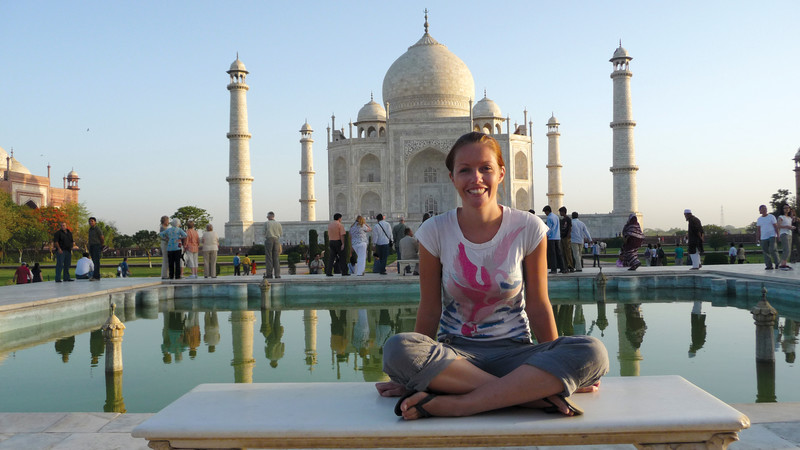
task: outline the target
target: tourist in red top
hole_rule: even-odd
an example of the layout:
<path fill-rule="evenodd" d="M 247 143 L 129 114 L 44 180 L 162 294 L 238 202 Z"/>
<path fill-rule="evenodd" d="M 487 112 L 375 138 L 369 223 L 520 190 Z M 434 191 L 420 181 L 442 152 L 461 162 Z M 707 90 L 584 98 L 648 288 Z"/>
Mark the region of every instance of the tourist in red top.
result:
<path fill-rule="evenodd" d="M 25 284 L 30 283 L 32 279 L 32 275 L 31 271 L 28 266 L 24 261 L 19 268 L 18 268 L 13 276 L 13 281 L 17 284 Z"/>

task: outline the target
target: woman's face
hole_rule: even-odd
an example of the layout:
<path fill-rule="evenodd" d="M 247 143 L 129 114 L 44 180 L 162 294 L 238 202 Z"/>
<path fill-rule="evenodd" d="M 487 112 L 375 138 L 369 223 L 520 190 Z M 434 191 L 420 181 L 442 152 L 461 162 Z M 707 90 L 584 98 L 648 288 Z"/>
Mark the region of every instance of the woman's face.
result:
<path fill-rule="evenodd" d="M 464 206 L 476 207 L 497 204 L 497 190 L 505 175 L 505 168 L 499 166 L 495 153 L 489 146 L 478 143 L 471 143 L 459 149 L 454 159 L 453 170 L 450 177 L 461 199 Z"/>

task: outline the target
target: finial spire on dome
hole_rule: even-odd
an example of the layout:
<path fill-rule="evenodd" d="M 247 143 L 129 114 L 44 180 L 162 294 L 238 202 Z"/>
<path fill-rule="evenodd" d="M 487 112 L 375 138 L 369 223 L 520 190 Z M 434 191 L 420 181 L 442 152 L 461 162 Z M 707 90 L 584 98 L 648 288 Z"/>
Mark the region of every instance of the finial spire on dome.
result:
<path fill-rule="evenodd" d="M 428 34 L 428 26 L 429 28 L 428 19 L 428 12 L 427 8 L 425 8 L 424 13 L 425 22 L 424 23 L 424 28 L 425 34 Z"/>
<path fill-rule="evenodd" d="M 484 98 L 487 98 L 487 90 L 488 89 L 484 88 Z"/>
<path fill-rule="evenodd" d="M 239 60 L 239 54 L 237 50 L 236 55 L 236 60 Z"/>
<path fill-rule="evenodd" d="M 621 48 L 622 47 L 621 42 L 621 37 L 619 40 L 619 47 Z"/>
<path fill-rule="evenodd" d="M 371 91 L 370 96 L 371 101 L 374 101 L 373 92 L 374 91 Z"/>

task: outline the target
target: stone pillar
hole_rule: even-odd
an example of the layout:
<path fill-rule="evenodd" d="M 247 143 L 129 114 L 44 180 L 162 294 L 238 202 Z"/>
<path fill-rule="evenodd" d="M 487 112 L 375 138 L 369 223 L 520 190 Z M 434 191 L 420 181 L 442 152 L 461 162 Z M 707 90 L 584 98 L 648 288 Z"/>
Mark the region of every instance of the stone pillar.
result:
<path fill-rule="evenodd" d="M 548 162 L 546 166 L 548 170 L 548 190 L 546 196 L 553 211 L 557 211 L 559 207 L 564 206 L 564 196 L 562 188 L 561 173 L 562 166 L 560 160 L 560 156 L 559 139 L 560 135 L 559 130 L 559 121 L 552 115 L 547 124 L 548 150 Z"/>
<path fill-rule="evenodd" d="M 253 179 L 251 175 L 249 142 L 251 138 L 248 128 L 248 119 L 246 97 L 249 87 L 245 82 L 248 72 L 241 60 L 237 59 L 232 63 L 230 68 L 227 72 L 230 76 L 230 82 L 227 87 L 230 92 L 230 131 L 226 134 L 229 141 L 229 176 L 225 179 L 229 184 L 229 220 L 225 225 L 226 246 L 239 246 L 250 245 L 254 242 L 252 198 L 252 185 Z"/>
<path fill-rule="evenodd" d="M 311 136 L 313 131 L 310 125 L 306 122 L 300 129 L 301 137 L 300 141 L 301 145 L 301 168 L 300 172 L 301 178 L 301 196 L 300 200 L 301 208 L 301 221 L 316 221 L 315 210 L 315 205 L 316 201 L 315 197 L 314 184 L 313 156 L 312 145 L 314 141 Z"/>
<path fill-rule="evenodd" d="M 234 368 L 234 379 L 236 383 L 252 383 L 252 377 L 255 360 L 253 357 L 253 336 L 255 317 L 254 312 L 238 310 L 240 311 L 231 311 L 230 321 L 232 328 L 232 341 L 234 358 L 231 363 Z"/>
<path fill-rule="evenodd" d="M 108 319 L 102 327 L 103 335 L 106 344 L 105 367 L 105 372 L 115 372 L 123 370 L 123 366 L 121 344 L 124 333 L 125 325 L 116 317 L 115 312 L 116 304 L 111 304 L 111 313 Z"/>
<path fill-rule="evenodd" d="M 613 131 L 613 164 L 610 170 L 613 175 L 613 213 L 624 214 L 638 211 L 638 197 L 636 183 L 636 173 L 639 169 L 635 164 L 635 152 L 633 130 L 636 124 L 632 116 L 630 81 L 632 74 L 629 68 L 629 64 L 632 59 L 624 48 L 620 45 L 611 59 L 614 69 L 611 75 L 613 82 L 613 121 L 609 124 Z"/>
<path fill-rule="evenodd" d="M 315 365 L 317 365 L 317 329 L 318 319 L 316 310 L 304 310 L 303 316 L 305 343 L 305 359 L 306 363 L 309 368 L 309 371 L 313 371 Z"/>

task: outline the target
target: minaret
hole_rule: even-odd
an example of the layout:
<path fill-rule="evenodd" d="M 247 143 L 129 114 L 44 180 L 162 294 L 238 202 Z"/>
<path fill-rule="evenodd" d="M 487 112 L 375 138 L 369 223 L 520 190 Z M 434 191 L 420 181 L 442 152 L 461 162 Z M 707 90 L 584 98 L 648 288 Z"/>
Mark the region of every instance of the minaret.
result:
<path fill-rule="evenodd" d="M 252 185 L 253 179 L 251 175 L 249 141 L 251 137 L 248 130 L 248 122 L 246 96 L 249 86 L 244 82 L 248 73 L 243 63 L 238 59 L 238 53 L 237 58 L 231 65 L 227 72 L 230 76 L 230 82 L 227 87 L 230 92 L 230 131 L 226 134 L 229 141 L 229 176 L 225 179 L 229 184 L 229 220 L 225 225 L 225 232 L 226 244 L 232 246 L 251 245 L 254 241 L 253 225 Z"/>
<path fill-rule="evenodd" d="M 636 173 L 639 169 L 635 164 L 635 153 L 633 131 L 636 124 L 633 119 L 632 114 L 630 83 L 632 73 L 629 68 L 629 64 L 632 59 L 623 47 L 619 46 L 610 60 L 614 69 L 610 76 L 613 81 L 613 121 L 609 124 L 613 131 L 613 164 L 610 170 L 613 174 L 613 214 L 626 214 L 638 211 L 638 197 L 636 185 Z"/>
<path fill-rule="evenodd" d="M 300 129 L 301 139 L 300 138 L 302 156 L 301 157 L 301 168 L 300 172 L 301 178 L 301 197 L 299 201 L 301 204 L 301 210 L 300 221 L 315 221 L 315 205 L 316 201 L 314 193 L 314 178 L 312 147 L 314 140 L 311 138 L 313 131 L 307 120 Z"/>
<path fill-rule="evenodd" d="M 548 151 L 548 162 L 547 166 L 548 172 L 548 191 L 546 195 L 548 200 L 548 206 L 549 204 L 554 212 L 560 207 L 564 206 L 563 199 L 564 195 L 562 190 L 561 171 L 559 140 L 560 134 L 558 128 L 560 124 L 552 114 L 547 123 Z"/>
<path fill-rule="evenodd" d="M 795 155 L 793 159 L 795 163 L 795 167 L 794 169 L 796 181 L 796 192 L 800 192 L 800 147 Z M 796 196 L 797 201 L 797 205 L 794 207 L 800 207 L 800 195 Z"/>

